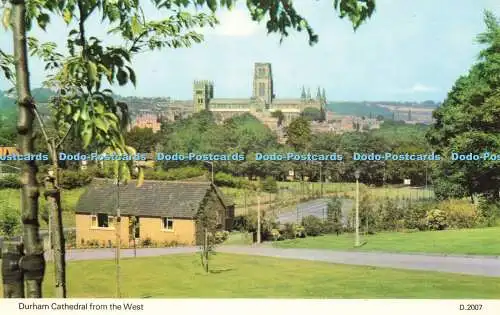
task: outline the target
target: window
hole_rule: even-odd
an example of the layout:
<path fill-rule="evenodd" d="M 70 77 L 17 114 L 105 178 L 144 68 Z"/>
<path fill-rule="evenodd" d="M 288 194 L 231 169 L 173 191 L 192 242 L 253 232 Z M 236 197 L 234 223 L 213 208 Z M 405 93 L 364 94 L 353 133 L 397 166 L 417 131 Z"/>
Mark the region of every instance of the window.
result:
<path fill-rule="evenodd" d="M 259 83 L 259 96 L 261 96 L 261 97 L 265 95 L 265 83 Z"/>
<path fill-rule="evenodd" d="M 114 217 L 104 213 L 99 213 L 96 215 L 92 215 L 91 218 L 91 226 L 94 228 L 114 228 L 115 219 Z"/>
<path fill-rule="evenodd" d="M 162 226 L 163 230 L 169 231 L 173 231 L 173 219 L 171 218 L 163 218 L 162 221 Z"/>

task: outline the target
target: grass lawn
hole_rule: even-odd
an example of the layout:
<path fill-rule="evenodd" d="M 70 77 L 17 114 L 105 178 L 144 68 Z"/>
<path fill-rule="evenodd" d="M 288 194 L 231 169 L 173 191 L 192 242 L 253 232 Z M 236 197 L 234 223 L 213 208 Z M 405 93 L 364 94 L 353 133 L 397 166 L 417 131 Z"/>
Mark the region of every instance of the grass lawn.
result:
<path fill-rule="evenodd" d="M 433 298 L 437 299 L 456 298 L 500 298 L 500 282 L 498 278 L 481 277 L 431 272 L 407 271 L 379 268 L 330 264 L 326 263 L 240 255 L 221 254 L 215 255 L 211 268 L 213 273 L 205 274 L 199 264 L 199 256 L 194 255 L 175 255 L 148 258 L 124 259 L 121 264 L 122 276 L 122 296 L 134 298 L 147 297 L 168 297 L 185 298 L 189 297 L 222 298 Z M 68 262 L 68 290 L 70 297 L 113 297 L 115 293 L 115 269 L 113 260 L 104 261 L 88 261 Z M 53 294 L 52 285 L 53 281 L 52 266 L 49 265 L 44 284 L 44 295 L 50 298 Z"/>
<path fill-rule="evenodd" d="M 500 227 L 494 227 L 492 228 L 453 230 L 437 231 L 406 233 L 390 232 L 385 232 L 372 235 L 361 235 L 361 241 L 367 243 L 356 250 L 371 251 L 400 252 L 419 252 L 436 253 L 457 254 L 500 255 L 500 244 L 499 239 L 500 231 Z M 333 235 L 329 235 L 276 242 L 274 246 L 285 248 L 313 248 L 324 249 L 353 250 L 354 234 L 345 234 L 339 236 Z"/>
<path fill-rule="evenodd" d="M 231 232 L 229 235 L 228 239 L 224 242 L 224 245 L 251 245 L 253 242 L 253 237 L 251 233 Z"/>
<path fill-rule="evenodd" d="M 81 195 L 85 190 L 85 188 L 76 188 L 78 189 L 66 190 L 62 190 L 61 194 L 63 213 L 63 221 L 64 227 L 75 227 L 75 215 L 74 213 L 76 204 Z M 0 200 L 6 200 L 11 207 L 19 211 L 20 211 L 20 190 L 16 189 L 0 189 Z M 47 206 L 46 205 L 45 199 L 43 196 L 43 191 L 41 188 L 41 192 L 39 200 L 40 202 L 40 210 Z M 47 228 L 46 223 L 42 220 L 40 220 L 41 228 Z"/>

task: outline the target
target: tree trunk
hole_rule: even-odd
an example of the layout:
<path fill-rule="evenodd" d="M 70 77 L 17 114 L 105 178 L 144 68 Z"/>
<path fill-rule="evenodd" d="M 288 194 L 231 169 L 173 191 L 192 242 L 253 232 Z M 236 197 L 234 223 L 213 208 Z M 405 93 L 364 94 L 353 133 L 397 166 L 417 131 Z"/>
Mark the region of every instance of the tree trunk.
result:
<path fill-rule="evenodd" d="M 23 274 L 19 264 L 21 258 L 23 254 L 22 244 L 18 242 L 5 241 L 3 245 L 2 256 L 2 270 L 3 290 L 3 294 L 4 298 L 25 298 Z"/>
<path fill-rule="evenodd" d="M 23 229 L 23 239 L 25 252 L 25 256 L 21 259 L 21 264 L 26 282 L 26 294 L 28 298 L 42 298 L 42 284 L 45 268 L 45 262 L 43 254 L 43 246 L 39 235 L 38 204 L 39 191 L 36 177 L 37 173 L 37 166 L 34 160 L 28 160 L 25 163 L 21 180 L 23 185 L 22 190 L 22 204 L 21 202 Z M 35 113 L 34 112 L 34 103 L 30 91 L 29 76 L 27 58 L 27 50 L 25 20 L 26 12 L 25 1 L 11 1 L 12 5 L 13 20 L 14 53 L 16 72 L 16 84 L 18 100 L 19 114 L 17 127 L 18 133 L 18 148 L 21 154 L 29 154 L 34 153 L 34 132 L 33 132 Z"/>
<path fill-rule="evenodd" d="M 45 195 L 50 206 L 51 216 L 51 226 L 48 227 L 51 231 L 52 237 L 53 254 L 55 279 L 55 293 L 57 298 L 67 298 L 66 279 L 65 244 L 64 231 L 62 221 L 62 212 L 60 192 L 58 184 L 58 174 L 59 172 L 55 144 L 53 141 L 49 145 L 52 161 L 52 169 L 54 173 L 45 178 L 45 186 L 46 190 Z"/>

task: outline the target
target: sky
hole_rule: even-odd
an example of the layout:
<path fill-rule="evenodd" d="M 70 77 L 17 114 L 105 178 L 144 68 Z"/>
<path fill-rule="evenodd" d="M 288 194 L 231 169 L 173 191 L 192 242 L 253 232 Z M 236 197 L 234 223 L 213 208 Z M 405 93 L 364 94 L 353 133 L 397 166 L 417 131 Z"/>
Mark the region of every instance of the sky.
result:
<path fill-rule="evenodd" d="M 314 96 L 318 86 L 325 88 L 328 101 L 420 101 L 429 100 L 442 101 L 457 78 L 465 73 L 476 60 L 481 47 L 475 41 L 475 37 L 484 30 L 484 10 L 488 9 L 500 17 L 500 0 L 378 0 L 375 14 L 355 32 L 347 19 L 340 19 L 332 6 L 332 0 L 296 0 L 294 5 L 308 21 L 319 36 L 319 43 L 311 47 L 308 43 L 306 33 L 293 32 L 281 45 L 277 34 L 268 35 L 264 23 L 259 24 L 251 20 L 248 12 L 242 3 L 231 11 L 221 10 L 218 15 L 221 24 L 214 29 L 204 29 L 205 41 L 185 49 L 168 49 L 135 55 L 133 60 L 138 82 L 137 86 L 113 87 L 114 92 L 124 96 L 163 97 L 171 96 L 175 99 L 191 99 L 193 80 L 207 79 L 215 82 L 215 97 L 250 97 L 252 92 L 253 67 L 255 62 L 270 62 L 272 66 L 276 97 L 300 97 L 302 86 L 309 88 Z M 68 30 L 61 20 L 53 19 L 48 31 L 35 30 L 30 35 L 42 41 L 53 41 L 63 47 Z M 30 59 L 32 87 L 39 87 L 44 78 L 43 64 L 34 59 Z M 112 44 L 117 40 L 102 34 L 104 27 L 95 19 L 90 25 L 88 33 L 104 37 Z M 0 33 L 0 48 L 12 52 L 11 34 L 2 29 Z M 0 76 L 0 89 L 5 90 L 12 86 Z M 146 8 L 146 15 L 154 17 L 159 15 L 153 8 Z"/>

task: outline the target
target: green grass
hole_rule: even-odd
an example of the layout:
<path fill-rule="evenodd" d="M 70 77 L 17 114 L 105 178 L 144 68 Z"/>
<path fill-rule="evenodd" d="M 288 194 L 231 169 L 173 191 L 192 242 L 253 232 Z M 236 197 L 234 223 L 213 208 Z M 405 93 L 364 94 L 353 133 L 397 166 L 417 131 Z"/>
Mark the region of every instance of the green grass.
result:
<path fill-rule="evenodd" d="M 252 238 L 252 234 L 250 233 L 234 232 L 230 233 L 228 238 L 224 243 L 224 245 L 251 245 L 253 242 Z"/>
<path fill-rule="evenodd" d="M 61 197 L 62 201 L 63 215 L 63 221 L 64 227 L 75 227 L 75 216 L 74 212 L 76 204 L 82 193 L 84 192 L 85 188 L 76 188 L 78 189 L 66 190 L 62 190 Z M 0 189 L 0 200 L 5 200 L 10 206 L 20 212 L 20 190 L 16 189 Z M 40 209 L 46 208 L 46 202 L 43 196 L 43 192 L 41 189 L 41 194 L 39 200 Z M 42 220 L 40 220 L 41 228 L 47 228 L 46 223 Z"/>
<path fill-rule="evenodd" d="M 138 298 L 142 297 L 203 298 L 432 298 L 439 299 L 462 298 L 500 298 L 500 282 L 498 278 L 483 277 L 423 271 L 408 271 L 360 266 L 338 265 L 326 263 L 240 255 L 219 254 L 214 257 L 211 267 L 212 273 L 206 274 L 202 271 L 198 255 L 175 255 L 148 258 L 124 259 L 121 264 L 121 289 L 123 297 Z M 68 263 L 68 288 L 69 296 L 82 298 L 97 297 L 113 297 L 115 293 L 115 269 L 113 260 L 104 261 L 80 261 Z M 48 265 L 48 270 L 44 283 L 44 297 L 53 297 L 53 282 L 52 265 Z"/>
<path fill-rule="evenodd" d="M 455 254 L 465 254 L 488 255 L 500 256 L 500 244 L 499 239 L 500 231 L 500 227 L 493 228 L 471 229 L 406 233 L 396 232 L 385 232 L 372 235 L 362 235 L 361 240 L 367 244 L 355 250 L 372 251 L 397 252 L 415 252 L 432 253 Z M 344 250 L 354 250 L 353 244 L 354 238 L 354 234 L 344 234 L 339 236 L 333 235 L 329 235 L 276 242 L 274 246 L 284 248 L 310 248 Z"/>

